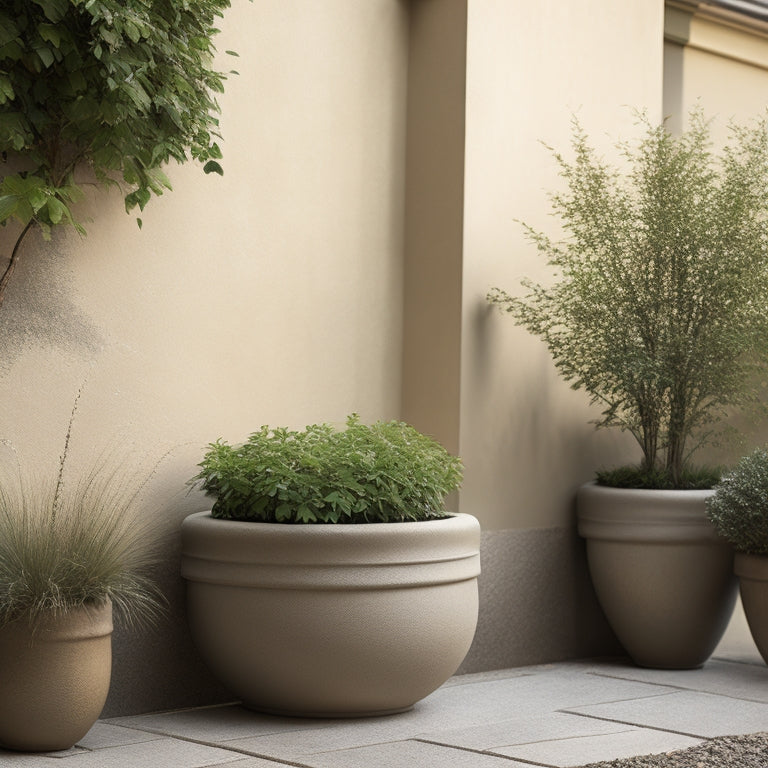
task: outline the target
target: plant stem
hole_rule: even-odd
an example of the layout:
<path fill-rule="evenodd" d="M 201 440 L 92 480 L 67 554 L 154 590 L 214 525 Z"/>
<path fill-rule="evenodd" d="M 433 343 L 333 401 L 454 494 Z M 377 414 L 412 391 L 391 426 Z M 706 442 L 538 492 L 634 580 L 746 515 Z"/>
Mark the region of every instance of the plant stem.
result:
<path fill-rule="evenodd" d="M 59 468 L 57 476 L 57 480 L 54 492 L 52 513 L 51 520 L 51 525 L 54 526 L 61 502 L 61 494 L 63 486 L 65 465 L 67 460 L 72 429 L 78 406 L 79 400 L 82 394 L 82 385 L 76 395 L 71 412 L 65 437 L 63 451 L 59 459 Z"/>
<path fill-rule="evenodd" d="M 2 304 L 6 288 L 14 271 L 19 258 L 19 250 L 22 243 L 27 234 L 35 223 L 35 219 L 31 219 L 25 226 L 16 240 L 11 255 L 8 265 L 0 278 L 0 305 Z"/>

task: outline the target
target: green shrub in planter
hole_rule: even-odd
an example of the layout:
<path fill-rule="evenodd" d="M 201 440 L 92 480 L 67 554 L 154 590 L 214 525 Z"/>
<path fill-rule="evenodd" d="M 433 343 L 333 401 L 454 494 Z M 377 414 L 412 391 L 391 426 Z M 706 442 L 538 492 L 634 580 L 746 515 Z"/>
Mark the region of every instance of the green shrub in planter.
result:
<path fill-rule="evenodd" d="M 720 482 L 715 488 L 715 493 L 708 503 L 707 513 L 719 534 L 732 543 L 737 551 L 757 555 L 768 555 L 768 450 L 761 448 L 742 458 L 734 469 L 723 476 Z"/>
<path fill-rule="evenodd" d="M 148 479 L 126 472 L 123 465 L 104 459 L 71 487 L 64 473 L 70 435 L 68 431 L 57 475 L 47 483 L 26 475 L 17 463 L 15 477 L 0 476 L 0 678 L 4 695 L 0 696 L 0 748 L 46 752 L 70 748 L 82 738 L 100 715 L 109 691 L 112 663 L 113 608 L 125 620 L 155 620 L 165 601 L 149 574 L 161 539 L 155 520 L 140 513 L 139 499 Z"/>
<path fill-rule="evenodd" d="M 698 447 L 715 443 L 731 412 L 763 403 L 761 383 L 768 368 L 768 229 L 765 225 L 768 182 L 768 123 L 763 119 L 748 127 L 733 126 L 730 140 L 717 154 L 713 151 L 710 128 L 700 111 L 692 112 L 688 130 L 678 136 L 644 119 L 645 131 L 634 143 L 619 144 L 622 166 L 612 166 L 598 155 L 577 123 L 572 142 L 572 161 L 554 152 L 565 187 L 551 196 L 553 213 L 561 220 L 565 236 L 560 242 L 525 224 L 525 232 L 556 274 L 555 282 L 540 284 L 525 279 L 523 297 L 494 288 L 487 298 L 547 345 L 559 374 L 575 389 L 583 389 L 602 410 L 597 427 L 616 427 L 633 435 L 643 455 L 639 467 L 598 474 L 598 482 L 610 486 L 663 489 L 709 488 L 718 480 L 718 471 L 691 472 L 690 457 Z"/>
<path fill-rule="evenodd" d="M 312 425 L 301 431 L 264 427 L 252 434 L 243 445 L 231 446 L 220 440 L 211 444 L 200 466 L 201 470 L 193 480 L 216 500 L 212 508 L 212 517 L 265 522 L 303 523 L 352 523 L 397 522 L 445 517 L 444 497 L 460 485 L 462 473 L 461 462 L 435 441 L 404 423 L 393 421 L 364 425 L 353 415 L 348 418 L 346 430 L 338 431 L 328 424 Z"/>
<path fill-rule="evenodd" d="M 460 484 L 462 463 L 432 439 L 396 420 L 365 425 L 353 414 L 342 431 L 327 424 L 314 424 L 301 431 L 263 427 L 237 448 L 218 441 L 210 445 L 194 481 L 216 500 L 212 510 L 193 513 L 181 524 L 182 574 L 187 583 L 187 611 L 192 637 L 210 670 L 246 707 L 275 714 L 327 717 L 377 716 L 407 710 L 454 674 L 471 645 L 477 623 L 480 525 L 471 514 L 444 512 L 444 496 Z"/>

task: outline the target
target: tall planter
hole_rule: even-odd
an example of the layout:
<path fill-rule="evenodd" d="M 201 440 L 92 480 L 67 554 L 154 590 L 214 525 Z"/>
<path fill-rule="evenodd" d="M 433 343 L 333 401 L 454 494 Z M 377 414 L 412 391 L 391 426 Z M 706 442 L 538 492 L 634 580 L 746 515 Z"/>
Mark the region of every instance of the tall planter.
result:
<path fill-rule="evenodd" d="M 308 716 L 353 716 L 385 714 L 405 710 L 440 686 L 457 669 L 472 643 L 477 621 L 480 527 L 474 516 L 461 514 L 438 520 L 397 523 L 289 525 L 213 519 L 208 512 L 186 517 L 182 527 L 182 574 L 187 582 L 188 617 L 195 643 L 214 674 L 249 708 L 275 713 Z"/>
<path fill-rule="evenodd" d="M 578 491 L 578 531 L 587 541 L 587 553 L 590 573 L 599 601 L 610 625 L 627 652 L 638 665 L 656 668 L 685 669 L 699 667 L 708 659 L 724 633 L 733 610 L 736 594 L 736 582 L 733 572 L 734 553 L 731 545 L 717 535 L 705 512 L 705 504 L 712 491 L 674 491 L 623 489 L 587 484 Z"/>
<path fill-rule="evenodd" d="M 33 626 L 24 618 L 0 628 L 0 746 L 7 749 L 26 751 L 52 751 L 70 748 L 88 732 L 101 713 L 108 693 L 111 673 L 112 604 L 107 602 L 52 614 Z"/>
<path fill-rule="evenodd" d="M 754 641 L 763 659 L 768 663 L 768 556 L 737 552 L 735 559 L 735 572 L 739 579 L 740 591 L 745 615 Z"/>

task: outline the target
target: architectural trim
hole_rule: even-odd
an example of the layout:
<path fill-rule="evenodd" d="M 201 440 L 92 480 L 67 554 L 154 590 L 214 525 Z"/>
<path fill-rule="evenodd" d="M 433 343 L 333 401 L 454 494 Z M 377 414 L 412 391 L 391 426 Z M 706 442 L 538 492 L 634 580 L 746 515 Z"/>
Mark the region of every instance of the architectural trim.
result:
<path fill-rule="evenodd" d="M 744 0 L 728 0 L 717 4 L 695 0 L 667 0 L 665 7 L 665 41 L 670 42 L 768 70 L 768 4 Z M 740 13 L 730 10 L 737 5 L 760 7 L 763 16 L 747 15 L 746 10 Z"/>
<path fill-rule="evenodd" d="M 768 3 L 764 0 L 666 0 L 666 9 L 676 9 L 689 15 L 715 21 L 722 25 L 730 26 L 740 30 L 768 36 Z"/>

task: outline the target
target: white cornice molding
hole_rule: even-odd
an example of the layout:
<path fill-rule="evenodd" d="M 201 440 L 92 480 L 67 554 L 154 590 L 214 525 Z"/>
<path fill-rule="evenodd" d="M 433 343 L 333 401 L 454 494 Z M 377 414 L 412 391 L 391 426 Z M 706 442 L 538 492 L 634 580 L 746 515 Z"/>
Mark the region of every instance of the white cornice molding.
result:
<path fill-rule="evenodd" d="M 752 0 L 721 0 L 717 2 L 710 0 L 666 0 L 665 4 L 667 11 L 671 9 L 690 16 L 719 22 L 723 25 L 768 36 L 768 5 Z"/>
<path fill-rule="evenodd" d="M 665 40 L 694 49 L 701 50 L 768 70 L 768 7 L 760 4 L 759 9 L 765 13 L 766 20 L 757 17 L 758 5 L 750 0 L 728 0 L 728 7 L 703 0 L 665 0 Z M 751 8 L 753 15 L 733 10 L 737 5 Z"/>

